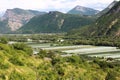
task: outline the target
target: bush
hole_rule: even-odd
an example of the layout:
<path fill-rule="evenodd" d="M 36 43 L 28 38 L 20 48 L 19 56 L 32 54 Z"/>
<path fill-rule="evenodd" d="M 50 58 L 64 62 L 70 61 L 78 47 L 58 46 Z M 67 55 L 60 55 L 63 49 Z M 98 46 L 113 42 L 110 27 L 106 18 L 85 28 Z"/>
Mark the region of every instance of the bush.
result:
<path fill-rule="evenodd" d="M 33 53 L 33 52 L 32 48 L 23 43 L 16 43 L 12 45 L 14 49 L 18 50 L 22 50 L 28 54 L 28 55 L 32 55 Z"/>
<path fill-rule="evenodd" d="M 72 56 L 67 58 L 67 62 L 70 62 L 74 64 L 80 64 L 82 61 L 80 57 L 81 56 Z"/>
<path fill-rule="evenodd" d="M 39 57 L 42 58 L 46 57 L 50 58 L 54 58 L 55 57 L 55 53 L 52 51 L 40 50 L 38 54 Z"/>
<path fill-rule="evenodd" d="M 24 66 L 24 63 L 17 57 L 14 56 L 10 58 L 9 61 L 14 64 L 16 65 L 23 66 Z"/>
<path fill-rule="evenodd" d="M 1 39 L 0 37 L 0 42 L 4 44 L 7 44 L 8 42 L 7 38 L 3 37 Z"/>
<path fill-rule="evenodd" d="M 8 64 L 0 64 L 0 69 L 8 69 L 10 65 Z"/>
<path fill-rule="evenodd" d="M 51 63 L 53 66 L 58 63 L 59 65 L 62 61 L 62 59 L 58 58 L 53 58 L 51 62 Z"/>
<path fill-rule="evenodd" d="M 5 74 L 0 74 L 0 80 L 6 80 Z"/>
<path fill-rule="evenodd" d="M 113 71 L 109 71 L 111 72 L 108 72 L 106 77 L 105 80 L 117 80 L 116 77 L 116 73 Z"/>
<path fill-rule="evenodd" d="M 47 55 L 47 54 L 46 50 L 40 50 L 38 54 L 39 57 L 42 58 L 46 57 Z"/>
<path fill-rule="evenodd" d="M 22 75 L 15 71 L 14 71 L 10 74 L 9 79 L 10 80 L 26 80 Z"/>
<path fill-rule="evenodd" d="M 0 50 L 3 50 L 7 52 L 7 53 L 11 53 L 12 51 L 11 47 L 9 45 L 0 43 Z"/>

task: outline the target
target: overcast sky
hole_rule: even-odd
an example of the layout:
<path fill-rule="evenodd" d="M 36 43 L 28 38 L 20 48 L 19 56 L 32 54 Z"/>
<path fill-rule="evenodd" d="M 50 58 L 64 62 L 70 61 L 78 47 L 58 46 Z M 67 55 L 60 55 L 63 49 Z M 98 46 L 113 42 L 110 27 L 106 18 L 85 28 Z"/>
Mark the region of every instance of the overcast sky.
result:
<path fill-rule="evenodd" d="M 53 11 L 58 10 L 56 11 L 66 12 L 68 11 L 77 5 L 88 7 L 93 8 L 98 10 L 102 10 L 103 9 L 107 6 L 113 1 L 115 0 L 1 0 L 0 3 L 0 11 L 5 11 L 6 9 L 19 8 L 26 9 L 30 9 L 42 11 Z"/>

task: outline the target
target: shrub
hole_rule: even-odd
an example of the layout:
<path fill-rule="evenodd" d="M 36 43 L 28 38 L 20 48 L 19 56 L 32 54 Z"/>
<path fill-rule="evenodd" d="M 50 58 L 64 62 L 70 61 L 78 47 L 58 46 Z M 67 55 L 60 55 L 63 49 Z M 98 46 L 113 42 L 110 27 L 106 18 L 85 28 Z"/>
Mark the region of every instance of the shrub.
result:
<path fill-rule="evenodd" d="M 33 52 L 32 48 L 23 43 L 16 43 L 12 45 L 14 49 L 18 50 L 22 50 L 28 54 L 28 55 L 32 55 L 33 53 Z"/>
<path fill-rule="evenodd" d="M 109 71 L 111 72 L 108 72 L 106 77 L 105 80 L 117 80 L 116 77 L 116 73 L 113 71 Z"/>
<path fill-rule="evenodd" d="M 5 74 L 0 74 L 0 80 L 6 80 Z"/>
<path fill-rule="evenodd" d="M 7 44 L 8 42 L 7 38 L 3 37 L 1 39 L 0 37 L 0 42 L 4 44 Z"/>
<path fill-rule="evenodd" d="M 39 57 L 42 58 L 46 57 L 47 55 L 47 54 L 46 50 L 40 50 L 38 54 Z"/>
<path fill-rule="evenodd" d="M 14 56 L 10 58 L 9 61 L 14 64 L 16 65 L 23 66 L 24 66 L 24 63 L 17 57 Z"/>
<path fill-rule="evenodd" d="M 0 69 L 8 69 L 10 65 L 8 64 L 2 64 L 4 63 L 0 64 Z"/>
<path fill-rule="evenodd" d="M 15 71 L 14 71 L 10 74 L 9 79 L 10 80 L 26 80 L 23 75 L 22 75 L 19 73 Z"/>

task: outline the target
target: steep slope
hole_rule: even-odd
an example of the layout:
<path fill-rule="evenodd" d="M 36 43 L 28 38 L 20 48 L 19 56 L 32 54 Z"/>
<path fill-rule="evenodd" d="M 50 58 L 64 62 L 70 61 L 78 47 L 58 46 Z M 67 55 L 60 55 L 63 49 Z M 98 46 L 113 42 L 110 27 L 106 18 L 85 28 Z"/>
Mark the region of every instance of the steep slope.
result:
<path fill-rule="evenodd" d="M 120 1 L 118 2 L 105 14 L 98 19 L 94 25 L 95 27 L 92 32 L 91 35 L 100 36 L 120 36 Z"/>
<path fill-rule="evenodd" d="M 32 10 L 25 10 L 17 8 L 13 8 L 15 9 L 7 9 L 5 13 L 1 19 L 2 22 L 7 21 L 7 23 L 3 26 L 0 27 L 5 27 L 7 24 L 7 27 L 9 27 L 11 31 L 15 31 L 25 24 L 33 17 L 37 15 L 45 14 L 43 13 L 45 12 L 41 12 Z"/>
<path fill-rule="evenodd" d="M 28 23 L 18 30 L 18 32 L 25 33 L 53 33 L 62 32 L 66 32 L 74 28 L 77 28 L 81 26 L 87 25 L 93 22 L 95 19 L 90 17 L 84 16 L 81 17 L 81 16 L 66 14 L 61 13 L 61 12 L 54 11 L 52 12 L 48 12 L 50 13 L 41 16 L 37 16 L 31 19 Z"/>
<path fill-rule="evenodd" d="M 84 7 L 80 6 L 76 6 L 76 7 L 69 11 L 68 10 L 68 14 L 73 14 L 86 15 L 94 15 L 98 13 L 100 11 L 96 10 L 95 10 L 91 8 Z"/>
<path fill-rule="evenodd" d="M 72 33 L 76 31 L 77 31 L 76 33 L 72 34 L 73 35 L 87 36 L 91 36 L 104 37 L 102 36 L 107 37 L 119 37 L 120 35 L 120 1 L 118 2 L 107 12 L 103 15 L 97 19 L 95 23 L 89 26 L 79 29 L 79 33 L 78 33 L 78 30 L 74 30 L 74 31 L 70 33 Z"/>
<path fill-rule="evenodd" d="M 6 20 L 2 21 L 0 21 L 0 33 L 6 33 L 10 31 L 10 29 L 7 24 L 8 21 Z"/>
<path fill-rule="evenodd" d="M 4 14 L 5 13 L 1 11 L 0 13 L 0 17 L 2 17 Z"/>
<path fill-rule="evenodd" d="M 109 5 L 108 6 L 108 7 L 101 11 L 97 14 L 96 13 L 97 17 L 99 17 L 108 12 L 118 1 L 114 1 Z"/>

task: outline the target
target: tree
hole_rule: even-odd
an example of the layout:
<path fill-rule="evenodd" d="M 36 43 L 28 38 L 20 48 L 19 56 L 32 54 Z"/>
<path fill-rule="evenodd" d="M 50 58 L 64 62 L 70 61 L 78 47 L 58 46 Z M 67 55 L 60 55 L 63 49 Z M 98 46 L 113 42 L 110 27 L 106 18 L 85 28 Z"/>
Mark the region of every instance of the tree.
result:
<path fill-rule="evenodd" d="M 33 52 L 32 48 L 27 45 L 23 43 L 16 43 L 12 45 L 14 49 L 18 50 L 22 50 L 28 54 L 28 55 L 32 55 L 33 53 Z"/>
<path fill-rule="evenodd" d="M 106 77 L 105 80 L 116 80 L 116 73 L 112 71 L 111 71 L 109 72 L 108 72 Z"/>
<path fill-rule="evenodd" d="M 23 77 L 24 76 L 14 70 L 10 75 L 9 78 L 9 80 L 27 80 Z"/>
<path fill-rule="evenodd" d="M 7 44 L 8 42 L 7 38 L 3 37 L 1 39 L 0 37 L 0 42 L 4 44 Z"/>

